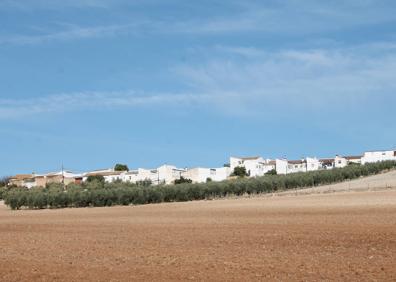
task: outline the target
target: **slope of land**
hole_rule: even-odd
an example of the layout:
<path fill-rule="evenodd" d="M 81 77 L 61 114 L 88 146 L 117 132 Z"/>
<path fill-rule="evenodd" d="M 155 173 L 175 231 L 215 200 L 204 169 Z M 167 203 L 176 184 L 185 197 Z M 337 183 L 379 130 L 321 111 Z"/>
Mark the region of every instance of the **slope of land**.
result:
<path fill-rule="evenodd" d="M 379 191 L 367 191 L 276 197 L 263 197 L 162 204 L 126 207 L 45 210 L 33 211 L 29 210 L 13 211 L 4 206 L 0 206 L 0 281 L 121 281 L 144 280 L 216 280 L 231 281 L 264 280 L 293 280 L 396 281 L 396 189 Z M 392 173 L 359 180 L 362 187 L 368 181 L 394 180 L 396 175 Z"/>
<path fill-rule="evenodd" d="M 303 194 L 324 193 L 346 191 L 371 191 L 388 189 L 392 188 L 396 188 L 396 170 L 371 176 L 359 178 L 357 179 L 329 185 L 317 186 L 317 187 L 301 189 L 292 190 L 276 193 L 279 195 Z"/>

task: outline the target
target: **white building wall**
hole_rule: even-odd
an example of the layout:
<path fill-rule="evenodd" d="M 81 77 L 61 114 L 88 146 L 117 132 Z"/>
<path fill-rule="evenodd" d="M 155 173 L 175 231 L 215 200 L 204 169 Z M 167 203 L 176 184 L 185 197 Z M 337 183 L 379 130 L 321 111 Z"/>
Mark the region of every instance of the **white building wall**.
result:
<path fill-rule="evenodd" d="M 287 160 L 283 159 L 277 159 L 275 160 L 276 164 L 276 168 L 277 174 L 287 174 L 287 170 L 288 164 Z"/>
<path fill-rule="evenodd" d="M 231 174 L 232 173 L 231 168 L 227 167 L 222 167 L 220 168 L 216 168 L 215 171 L 215 175 L 211 175 L 210 178 L 214 181 L 223 181 L 227 179 Z"/>
<path fill-rule="evenodd" d="M 390 151 L 379 151 L 365 152 L 363 157 L 362 158 L 362 164 L 369 163 L 374 163 L 384 161 L 392 160 L 396 160 L 396 151 L 392 151 L 394 150 Z"/>
<path fill-rule="evenodd" d="M 288 161 L 287 170 L 287 174 L 294 173 L 305 172 L 307 171 L 307 167 L 305 162 L 301 163 L 289 163 Z"/>
<path fill-rule="evenodd" d="M 235 167 L 243 166 L 243 160 L 241 158 L 231 157 L 230 158 L 230 167 L 232 171 L 234 171 Z"/>
<path fill-rule="evenodd" d="M 185 178 L 192 180 L 193 183 L 205 183 L 209 177 L 210 178 L 212 179 L 213 175 L 211 173 L 211 169 L 207 168 L 191 168 L 193 169 L 189 169 L 182 173 L 182 176 Z"/>
<path fill-rule="evenodd" d="M 170 184 L 174 183 L 175 180 L 180 178 L 182 174 L 185 170 L 183 169 L 179 169 L 175 166 L 169 165 L 164 165 L 157 168 L 158 172 L 160 183 Z"/>
<path fill-rule="evenodd" d="M 252 158 L 239 158 L 231 157 L 230 159 L 230 163 L 231 173 L 233 172 L 236 167 L 245 167 L 247 172 L 250 177 L 257 177 L 262 176 L 267 172 L 274 168 L 274 166 L 267 163 L 271 160 L 265 160 L 261 157 L 250 159 Z"/>
<path fill-rule="evenodd" d="M 342 168 L 347 166 L 348 164 L 348 160 L 345 158 L 337 155 L 335 158 L 335 160 L 334 164 L 335 168 Z"/>
<path fill-rule="evenodd" d="M 306 170 L 309 171 L 316 171 L 320 169 L 321 167 L 320 161 L 316 158 L 312 158 L 308 157 L 306 159 Z"/>
<path fill-rule="evenodd" d="M 220 168 L 195 168 L 189 169 L 182 173 L 183 178 L 191 179 L 194 183 L 206 183 L 209 177 L 212 181 L 221 181 L 225 180 L 230 176 L 231 172 L 231 168 L 227 167 L 224 167 Z"/>

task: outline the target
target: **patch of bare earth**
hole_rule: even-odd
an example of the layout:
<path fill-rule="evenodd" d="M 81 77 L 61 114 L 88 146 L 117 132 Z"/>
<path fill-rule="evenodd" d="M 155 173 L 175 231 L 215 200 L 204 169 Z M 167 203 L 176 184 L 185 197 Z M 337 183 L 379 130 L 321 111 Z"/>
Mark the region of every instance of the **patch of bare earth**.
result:
<path fill-rule="evenodd" d="M 228 281 L 265 280 L 299 280 L 396 281 L 396 190 L 348 192 L 332 194 L 235 199 L 125 207 L 28 211 L 12 211 L 0 205 L 0 281 L 121 281 L 144 280 L 220 280 Z"/>

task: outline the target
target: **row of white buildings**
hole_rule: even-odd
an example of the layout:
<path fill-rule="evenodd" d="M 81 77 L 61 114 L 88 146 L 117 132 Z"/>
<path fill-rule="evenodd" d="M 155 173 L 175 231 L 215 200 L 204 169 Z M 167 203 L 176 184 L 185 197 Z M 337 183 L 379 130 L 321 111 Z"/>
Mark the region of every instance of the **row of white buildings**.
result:
<path fill-rule="evenodd" d="M 308 157 L 298 160 L 276 159 L 275 160 L 269 159 L 264 159 L 261 157 L 252 157 L 244 158 L 230 157 L 230 167 L 232 172 L 237 167 L 245 167 L 247 172 L 250 177 L 255 177 L 262 176 L 273 170 L 278 174 L 286 174 L 322 170 L 345 167 L 350 164 L 361 164 L 374 163 L 384 161 L 396 161 L 396 150 L 387 150 L 383 151 L 370 151 L 366 152 L 362 155 L 356 156 L 343 156 L 337 155 L 333 158 L 325 158 L 321 159 Z"/>
<path fill-rule="evenodd" d="M 137 183 L 145 181 L 153 185 L 164 184 L 174 184 L 176 180 L 182 177 L 190 180 L 194 183 L 203 183 L 209 181 L 221 181 L 229 179 L 234 171 L 236 167 L 244 167 L 249 177 L 256 177 L 263 176 L 267 173 L 276 171 L 277 174 L 286 174 L 321 170 L 345 167 L 351 163 L 360 164 L 372 163 L 390 160 L 396 161 L 396 150 L 386 150 L 384 151 L 370 151 L 358 156 L 340 156 L 338 155 L 333 158 L 320 159 L 307 157 L 300 160 L 274 159 L 265 159 L 261 157 L 231 157 L 228 165 L 218 168 L 206 168 L 202 167 L 190 168 L 178 168 L 172 165 L 163 165 L 154 169 L 146 169 L 140 168 L 127 171 L 116 171 L 113 169 L 96 170 L 80 174 L 76 174 L 69 171 L 63 171 L 46 174 L 32 174 L 16 175 L 10 179 L 10 185 L 22 186 L 29 188 L 40 186 L 44 186 L 50 183 L 79 184 L 86 181 L 91 176 L 102 176 L 106 182 L 110 183 L 118 181 L 124 182 Z"/>

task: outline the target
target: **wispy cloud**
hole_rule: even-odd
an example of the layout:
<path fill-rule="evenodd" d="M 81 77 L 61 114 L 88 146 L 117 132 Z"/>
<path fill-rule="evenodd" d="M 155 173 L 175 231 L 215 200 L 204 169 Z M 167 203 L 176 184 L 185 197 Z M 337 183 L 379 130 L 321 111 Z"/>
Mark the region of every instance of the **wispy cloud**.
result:
<path fill-rule="evenodd" d="M 132 91 L 126 92 L 87 92 L 63 94 L 58 94 L 42 97 L 23 99 L 0 99 L 0 119 L 6 119 L 19 118 L 33 115 L 49 113 L 59 113 L 72 111 L 89 110 L 107 110 L 124 108 L 145 107 L 176 107 L 206 102 L 208 97 L 204 95 L 180 94 L 171 94 L 163 93 L 156 95 L 144 95 L 136 93 Z"/>
<path fill-rule="evenodd" d="M 222 58 L 216 57 L 204 62 L 179 66 L 175 70 L 191 88 L 198 92 L 207 94 L 217 100 L 216 106 L 222 108 L 227 111 L 263 112 L 263 109 L 292 109 L 327 111 L 336 110 L 359 109 L 358 105 L 364 107 L 368 107 L 386 99 L 395 102 L 396 82 L 394 74 L 396 70 L 396 51 L 391 43 L 360 46 L 356 48 L 335 49 L 283 50 L 274 52 L 262 51 L 245 47 L 224 47 L 225 52 Z M 239 57 L 228 56 L 226 52 L 232 52 L 239 55 L 247 53 L 242 61 Z M 381 50 L 373 46 L 382 46 Z"/>
<path fill-rule="evenodd" d="M 126 25 L 114 25 L 104 26 L 88 27 L 70 26 L 64 30 L 51 32 L 51 33 L 35 35 L 16 35 L 4 37 L 0 37 L 0 44 L 32 45 L 37 44 L 46 43 L 56 41 L 67 41 L 79 39 L 96 38 L 110 37 L 118 34 L 125 33 L 130 33 L 137 27 L 131 24 Z"/>
<path fill-rule="evenodd" d="M 114 0 L 110 1 L 106 0 L 70 0 L 66 1 L 60 0 L 36 0 L 32 1 L 16 0 L 2 0 L 0 3 L 0 8 L 17 9 L 21 10 L 42 9 L 50 10 L 53 9 L 76 8 L 109 8 L 112 4 L 119 2 L 119 0 Z"/>
<path fill-rule="evenodd" d="M 274 35 L 292 35 L 311 34 L 339 30 L 345 30 L 362 26 L 393 22 L 396 21 L 396 5 L 390 3 L 380 5 L 375 1 L 356 1 L 352 0 L 346 1 L 321 2 L 315 1 L 297 1 L 291 0 L 276 2 L 276 6 L 254 1 L 229 1 L 227 12 L 219 13 L 215 16 L 206 15 L 183 18 L 170 16 L 162 17 L 150 15 L 149 11 L 154 7 L 160 7 L 158 2 L 152 0 L 143 11 L 137 18 L 130 8 L 132 21 L 105 25 L 89 26 L 75 23 L 73 28 L 62 29 L 44 34 L 33 34 L 29 33 L 9 35 L 0 39 L 0 44 L 34 44 L 55 41 L 105 37 L 126 34 L 170 34 L 187 35 L 191 34 L 203 36 L 209 35 L 228 34 L 251 32 Z M 115 2 L 103 0 L 59 1 L 42 0 L 33 2 L 13 0 L 0 1 L 0 7 L 17 7 L 31 9 L 39 7 L 48 8 L 60 8 L 69 7 L 88 8 L 97 7 L 111 9 L 118 5 L 135 4 L 143 5 L 147 1 L 137 1 L 131 2 L 119 0 Z M 176 5 L 179 1 L 173 1 L 169 6 Z"/>

